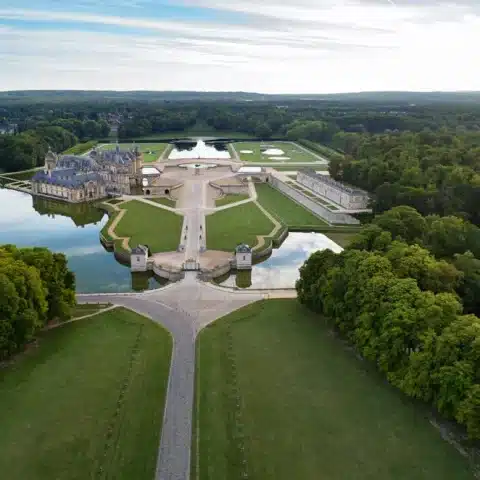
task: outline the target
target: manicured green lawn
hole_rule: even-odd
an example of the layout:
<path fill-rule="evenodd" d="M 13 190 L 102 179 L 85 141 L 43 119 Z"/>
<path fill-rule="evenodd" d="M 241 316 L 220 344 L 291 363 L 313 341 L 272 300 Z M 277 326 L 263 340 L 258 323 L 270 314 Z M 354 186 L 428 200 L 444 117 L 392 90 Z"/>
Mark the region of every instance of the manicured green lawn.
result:
<path fill-rule="evenodd" d="M 77 304 L 72 310 L 71 318 L 76 318 L 85 316 L 93 314 L 98 312 L 105 308 L 109 307 L 109 304 Z"/>
<path fill-rule="evenodd" d="M 246 243 L 253 248 L 257 243 L 257 235 L 268 235 L 274 229 L 274 225 L 254 203 L 248 203 L 220 211 L 206 217 L 207 243 L 207 248 L 214 250 L 233 251 L 239 243 Z"/>
<path fill-rule="evenodd" d="M 273 148 L 282 150 L 284 154 L 274 155 L 273 157 L 289 157 L 289 160 L 285 160 L 285 162 L 314 162 L 318 160 L 315 156 L 303 150 L 300 146 L 286 142 L 235 142 L 234 147 L 242 161 L 251 162 L 264 162 L 268 163 L 280 161 L 271 158 L 272 156 L 262 154 L 260 150 L 260 145 L 267 145 Z M 249 151 L 253 151 L 253 153 L 241 153 L 242 150 Z"/>
<path fill-rule="evenodd" d="M 161 197 L 159 198 L 149 198 L 149 200 L 159 204 L 167 206 L 173 208 L 175 208 L 176 204 L 176 202 L 168 198 Z"/>
<path fill-rule="evenodd" d="M 330 232 L 324 234 L 326 235 L 326 236 L 342 247 L 346 247 L 350 242 L 356 235 L 356 233 Z"/>
<path fill-rule="evenodd" d="M 272 168 L 279 171 L 297 172 L 299 168 L 303 168 L 302 165 L 296 164 L 294 165 L 272 165 Z M 328 169 L 328 165 L 326 164 L 317 164 L 313 166 L 315 170 L 316 171 L 327 171 Z M 307 165 L 305 165 L 305 167 L 312 168 L 311 164 Z M 296 172 L 293 176 L 296 178 Z"/>
<path fill-rule="evenodd" d="M 242 479 L 245 463 L 249 478 L 267 480 L 438 480 L 464 480 L 473 478 L 466 461 L 438 432 L 425 417 L 425 412 L 413 405 L 359 359 L 332 335 L 319 316 L 307 311 L 295 300 L 269 300 L 249 306 L 218 321 L 200 333 L 197 343 L 196 391 L 192 467 L 192 480 Z"/>
<path fill-rule="evenodd" d="M 179 244 L 183 217 L 169 211 L 135 200 L 120 205 L 126 212 L 115 229 L 118 237 L 130 237 L 129 245 L 131 249 L 140 244 L 147 245 L 153 253 L 171 251 L 175 251 Z"/>
<path fill-rule="evenodd" d="M 136 145 L 143 154 L 143 159 L 144 163 L 151 163 L 157 161 L 160 156 L 169 145 L 170 144 L 164 143 L 137 143 Z M 107 145 L 102 146 L 102 149 L 107 150 L 114 150 L 116 147 L 116 143 L 106 144 Z M 131 149 L 133 144 L 133 139 L 131 143 L 123 143 L 119 144 L 121 149 Z"/>
<path fill-rule="evenodd" d="M 259 184 L 255 185 L 258 196 L 259 203 L 272 214 L 284 222 L 287 226 L 320 225 L 326 225 L 326 223 L 314 215 L 302 206 L 298 204 L 277 190 L 267 184 Z"/>
<path fill-rule="evenodd" d="M 231 195 L 226 195 L 223 197 L 215 200 L 215 202 L 217 207 L 226 205 L 240 201 L 245 200 L 249 198 L 249 195 L 241 194 L 229 194 Z"/>
<path fill-rule="evenodd" d="M 38 346 L 16 359 L 12 365 L 0 370 L 0 469 L 2 478 L 10 480 L 79 480 L 99 478 L 150 480 L 154 477 L 171 355 L 172 343 L 170 335 L 153 322 L 125 309 L 115 309 L 94 317 L 76 322 L 48 331 L 40 338 Z"/>

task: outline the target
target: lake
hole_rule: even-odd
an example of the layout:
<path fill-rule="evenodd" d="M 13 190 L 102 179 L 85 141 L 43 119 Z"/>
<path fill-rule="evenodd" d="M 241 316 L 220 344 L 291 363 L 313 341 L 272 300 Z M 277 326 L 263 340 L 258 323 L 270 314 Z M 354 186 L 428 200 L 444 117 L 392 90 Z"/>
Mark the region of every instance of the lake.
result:
<path fill-rule="evenodd" d="M 230 159 L 231 157 L 226 145 L 208 145 L 202 140 L 199 141 L 185 142 L 184 145 L 177 143 L 169 155 L 168 160 L 183 159 L 195 159 L 199 158 L 206 159 Z"/>
<path fill-rule="evenodd" d="M 312 253 L 318 250 L 329 249 L 336 253 L 340 253 L 343 249 L 333 241 L 324 235 L 319 233 L 294 233 L 290 233 L 279 249 L 274 249 L 271 256 L 264 262 L 254 265 L 251 272 L 245 271 L 232 274 L 219 278 L 216 283 L 223 286 L 245 288 L 292 288 L 299 277 L 299 269 Z"/>
<path fill-rule="evenodd" d="M 117 262 L 113 254 L 105 250 L 99 240 L 99 233 L 108 218 L 105 213 L 89 204 L 69 204 L 41 198 L 12 190 L 0 188 L 0 245 L 10 243 L 20 247 L 37 246 L 46 247 L 56 252 L 63 252 L 68 260 L 69 267 L 76 275 L 77 289 L 79 293 L 106 292 L 127 292 L 161 287 L 160 281 L 149 274 L 136 274 L 132 275 L 129 268 Z"/>

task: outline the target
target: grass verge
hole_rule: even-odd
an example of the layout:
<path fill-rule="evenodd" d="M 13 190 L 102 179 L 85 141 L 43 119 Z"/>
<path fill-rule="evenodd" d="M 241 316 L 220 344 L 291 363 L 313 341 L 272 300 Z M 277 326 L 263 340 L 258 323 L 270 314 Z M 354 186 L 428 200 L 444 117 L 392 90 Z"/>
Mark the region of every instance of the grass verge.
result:
<path fill-rule="evenodd" d="M 240 194 L 229 194 L 215 200 L 215 203 L 217 207 L 226 205 L 248 199 L 250 195 Z"/>
<path fill-rule="evenodd" d="M 40 338 L 38 347 L 29 351 L 0 372 L 0 467 L 9 480 L 81 480 L 89 478 L 104 478 L 148 480 L 154 477 L 171 355 L 172 341 L 169 334 L 151 321 L 125 309 L 115 309 L 92 318 L 71 323 L 47 332 Z"/>
<path fill-rule="evenodd" d="M 321 317 L 305 309 L 295 300 L 270 300 L 248 306 L 218 321 L 200 333 L 197 343 L 196 411 L 193 444 L 192 479 L 208 480 L 241 478 L 321 480 L 342 479 L 422 480 L 441 479 L 465 480 L 473 478 L 466 460 L 448 443 L 444 441 L 425 416 L 425 412 L 394 390 L 374 371 L 344 347 L 341 341 L 333 336 Z"/>
<path fill-rule="evenodd" d="M 149 198 L 150 201 L 166 206 L 173 208 L 175 208 L 176 204 L 176 201 L 173 200 L 168 198 L 162 197 L 158 197 L 160 198 Z"/>

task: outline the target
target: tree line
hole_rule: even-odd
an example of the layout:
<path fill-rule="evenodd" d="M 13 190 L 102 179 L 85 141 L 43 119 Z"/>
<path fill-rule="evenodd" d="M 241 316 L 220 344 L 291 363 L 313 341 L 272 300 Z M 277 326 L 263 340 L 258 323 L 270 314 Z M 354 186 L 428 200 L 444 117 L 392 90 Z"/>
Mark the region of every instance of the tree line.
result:
<path fill-rule="evenodd" d="M 75 281 L 74 274 L 68 270 L 66 257 L 62 254 L 54 253 L 44 248 L 17 248 L 12 245 L 5 245 L 0 247 L 0 360 L 4 360 L 13 354 L 21 350 L 26 344 L 34 339 L 36 333 L 45 326 L 48 321 L 55 319 L 64 320 L 70 318 L 70 310 L 75 304 Z"/>
<path fill-rule="evenodd" d="M 335 327 L 364 358 L 374 363 L 393 385 L 409 396 L 430 404 L 447 418 L 455 419 L 466 428 L 471 439 L 480 439 L 480 323 L 477 315 L 480 311 L 480 278 L 479 241 L 480 229 L 458 217 L 423 216 L 410 206 L 399 206 L 378 216 L 358 234 L 340 255 L 327 250 L 314 253 L 300 269 L 300 278 L 296 285 L 299 301 L 331 321 Z"/>
<path fill-rule="evenodd" d="M 375 213 L 386 211 L 397 205 L 410 205 L 423 214 L 456 215 L 466 218 L 480 226 L 480 213 L 477 207 L 480 200 L 480 132 L 456 132 L 441 130 L 437 132 L 429 131 L 374 135 L 338 132 L 331 141 L 333 146 L 344 151 L 345 156 L 332 159 L 329 168 L 332 177 L 363 188 L 373 193 L 372 207 Z"/>
<path fill-rule="evenodd" d="M 8 135 L 0 136 L 0 172 L 12 172 L 29 169 L 44 165 L 45 161 L 45 156 L 49 147 L 56 152 L 61 152 L 75 145 L 78 141 L 77 136 L 61 127 L 55 126 L 48 126 L 46 127 L 40 127 L 15 135 Z"/>

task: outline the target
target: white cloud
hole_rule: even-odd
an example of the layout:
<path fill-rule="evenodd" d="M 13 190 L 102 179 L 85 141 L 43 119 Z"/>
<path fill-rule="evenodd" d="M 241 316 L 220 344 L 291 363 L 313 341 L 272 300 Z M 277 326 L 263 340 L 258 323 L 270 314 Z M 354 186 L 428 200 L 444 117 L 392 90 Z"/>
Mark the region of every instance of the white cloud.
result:
<path fill-rule="evenodd" d="M 480 39 L 480 17 L 466 1 L 456 6 L 440 2 L 433 5 L 426 2 L 396 1 L 396 7 L 383 0 L 361 2 L 357 0 L 332 1 L 300 0 L 291 5 L 277 0 L 196 0 L 195 5 L 247 14 L 248 24 L 220 25 L 213 22 L 173 21 L 79 13 L 7 9 L 0 9 L 0 19 L 69 22 L 72 26 L 63 30 L 30 30 L 18 27 L 0 27 L 0 61 L 4 67 L 0 76 L 0 89 L 33 89 L 72 88 L 76 89 L 233 90 L 272 92 L 334 92 L 368 90 L 480 90 L 480 62 L 476 62 L 476 47 Z M 118 33 L 85 31 L 93 23 L 98 31 L 102 25 L 118 27 Z M 140 1 L 136 9 L 141 14 Z"/>

